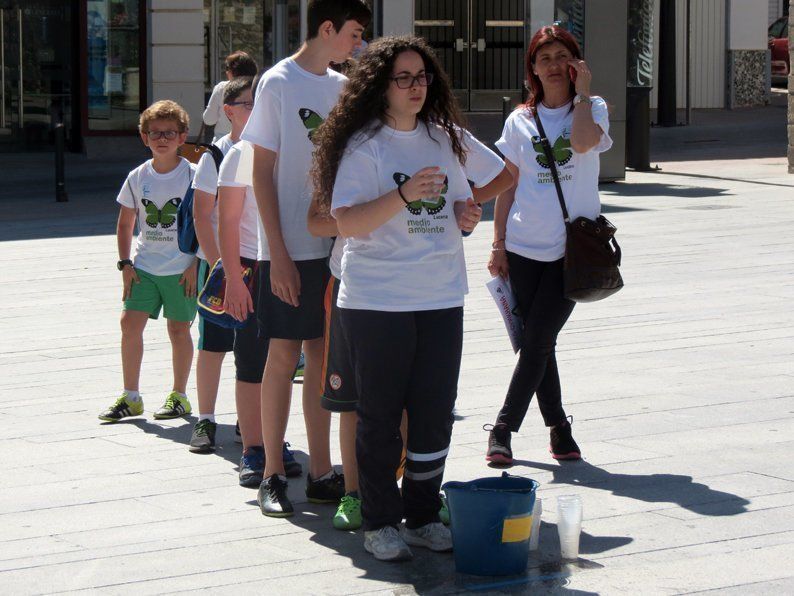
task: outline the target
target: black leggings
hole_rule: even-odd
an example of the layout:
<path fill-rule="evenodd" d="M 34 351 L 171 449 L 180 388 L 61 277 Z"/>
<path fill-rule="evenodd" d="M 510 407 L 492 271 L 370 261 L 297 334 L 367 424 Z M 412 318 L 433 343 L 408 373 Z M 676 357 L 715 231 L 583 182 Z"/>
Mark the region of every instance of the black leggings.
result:
<path fill-rule="evenodd" d="M 340 318 L 350 345 L 356 385 L 359 394 L 356 442 L 364 530 L 376 530 L 387 525 L 397 526 L 405 516 L 407 527 L 414 528 L 439 520 L 438 512 L 441 507 L 439 492 L 450 442 L 461 357 L 463 328 L 463 310 L 456 308 L 410 312 L 388 312 L 365 310 L 340 309 Z M 400 462 L 402 446 L 400 427 L 403 409 L 408 413 L 407 457 L 401 492 L 396 482 L 396 472 Z"/>
<path fill-rule="evenodd" d="M 546 426 L 553 426 L 565 420 L 555 350 L 557 337 L 573 310 L 575 303 L 563 297 L 563 260 L 543 262 L 523 257 L 507 251 L 511 284 L 522 316 L 524 326 L 519 358 L 512 377 L 504 403 L 496 422 L 506 424 L 511 432 L 518 432 L 533 395 L 537 392 L 539 408 Z"/>

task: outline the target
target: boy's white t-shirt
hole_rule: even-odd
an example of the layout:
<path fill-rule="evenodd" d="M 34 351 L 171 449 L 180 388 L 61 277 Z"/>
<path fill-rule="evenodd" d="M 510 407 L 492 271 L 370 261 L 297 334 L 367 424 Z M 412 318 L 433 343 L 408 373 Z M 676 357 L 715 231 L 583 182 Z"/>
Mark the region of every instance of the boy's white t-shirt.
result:
<path fill-rule="evenodd" d="M 136 240 L 133 258 L 134 267 L 150 274 L 160 276 L 182 274 L 194 259 L 194 255 L 183 253 L 179 250 L 177 230 L 177 216 L 178 208 L 191 183 L 194 174 L 195 166 L 181 157 L 179 165 L 167 174 L 157 174 L 152 165 L 152 160 L 148 160 L 130 172 L 122 187 L 116 200 L 122 206 L 135 209 L 139 233 Z"/>
<path fill-rule="evenodd" d="M 504 167 L 498 156 L 484 148 L 483 156 L 490 152 L 491 167 L 465 172 L 453 152 L 449 138 L 441 128 L 431 127 L 431 133 L 421 124 L 411 132 L 399 131 L 384 126 L 370 138 L 360 135 L 350 141 L 339 166 L 332 199 L 332 216 L 341 208 L 369 202 L 396 188 L 419 170 L 431 166 L 447 167 L 448 186 L 440 196 L 407 205 L 390 220 L 369 234 L 346 238 L 341 265 L 341 283 L 337 305 L 342 308 L 375 310 L 396 312 L 440 309 L 461 306 L 468 290 L 461 232 L 457 225 L 453 207 L 454 201 L 463 201 L 472 196 L 466 173 L 478 187 L 484 185 Z M 479 177 L 487 170 L 491 178 L 487 180 Z"/>
<path fill-rule="evenodd" d="M 333 277 L 341 280 L 342 272 L 342 260 L 345 242 L 345 238 L 341 236 L 337 236 L 334 241 L 329 261 L 329 268 Z"/>
<path fill-rule="evenodd" d="M 257 205 L 252 185 L 253 147 L 246 141 L 240 141 L 231 147 L 221 165 L 218 186 L 229 187 L 245 188 L 245 195 L 239 230 L 240 246 L 240 257 L 257 260 L 258 256 L 258 237 L 259 217 Z"/>
<path fill-rule="evenodd" d="M 286 58 L 267 71 L 258 84 L 254 109 L 242 134 L 243 139 L 277 153 L 275 168 L 275 183 L 279 206 L 282 234 L 289 254 L 293 261 L 307 260 L 328 257 L 331 239 L 315 237 L 309 233 L 306 220 L 312 192 L 309 175 L 314 147 L 309 137 L 326 117 L 337 101 L 347 78 L 329 68 L 325 75 L 315 75 L 303 69 L 291 58 Z M 264 230 L 260 230 L 260 255 L 263 260 L 270 260 L 269 248 Z"/>
<path fill-rule="evenodd" d="M 202 155 L 198 163 L 195 176 L 192 185 L 194 189 L 202 191 L 214 196 L 216 195 L 218 183 L 218 168 L 210 151 L 206 151 Z M 225 156 L 234 144 L 229 133 L 214 143 Z M 216 246 L 218 246 L 218 210 L 217 200 L 211 213 L 210 218 L 215 237 Z M 196 255 L 201 259 L 207 259 L 200 245 Z"/>
<path fill-rule="evenodd" d="M 551 172 L 539 141 L 538 130 L 533 116 L 524 108 L 518 108 L 507 118 L 501 138 L 495 144 L 503 155 L 518 167 L 519 178 L 514 201 L 507 220 L 505 245 L 507 250 L 525 257 L 546 262 L 556 261 L 564 256 L 566 235 L 562 213 Z M 593 97 L 591 108 L 594 121 L 603 131 L 599 143 L 586 153 L 577 153 L 569 146 L 574 113 L 570 102 L 562 107 L 550 109 L 541 104 L 538 111 L 553 151 L 563 194 L 571 220 L 583 215 L 594 220 L 600 213 L 600 202 L 598 192 L 599 154 L 613 146 L 609 133 L 609 120 L 606 102 L 601 97 Z"/>

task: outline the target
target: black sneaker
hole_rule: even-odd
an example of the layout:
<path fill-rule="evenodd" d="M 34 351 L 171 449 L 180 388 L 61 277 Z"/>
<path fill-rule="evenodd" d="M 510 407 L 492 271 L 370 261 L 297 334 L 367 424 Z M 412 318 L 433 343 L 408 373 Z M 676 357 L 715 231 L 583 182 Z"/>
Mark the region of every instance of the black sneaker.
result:
<path fill-rule="evenodd" d="M 283 443 L 282 457 L 286 476 L 289 477 L 297 477 L 302 475 L 302 465 L 296 461 L 293 452 L 289 449 L 290 445 L 287 441 Z"/>
<path fill-rule="evenodd" d="M 263 480 L 259 487 L 257 498 L 262 514 L 269 517 L 288 517 L 294 515 L 294 510 L 292 505 L 287 496 L 287 484 L 286 480 L 282 480 L 277 474 L 275 474 Z"/>
<path fill-rule="evenodd" d="M 550 443 L 549 450 L 555 460 L 575 460 L 581 458 L 581 451 L 572 436 L 571 423 L 573 420 L 573 416 L 569 416 L 570 422 L 568 419 L 550 428 Z"/>
<path fill-rule="evenodd" d="M 241 458 L 239 466 L 239 482 L 240 486 L 251 488 L 255 488 L 261 484 L 263 478 L 265 459 L 264 448 L 260 446 L 254 446 L 246 449 Z"/>
<path fill-rule="evenodd" d="M 316 480 L 312 480 L 311 474 L 307 474 L 306 494 L 308 501 L 314 503 L 338 503 L 345 494 L 344 481 L 344 474 L 337 474 L 333 469 L 329 477 Z"/>
<path fill-rule="evenodd" d="M 505 424 L 500 424 L 492 425 L 487 424 L 483 426 L 483 430 L 489 430 L 488 448 L 486 456 L 486 460 L 497 465 L 511 465 L 513 462 L 513 456 L 511 448 L 511 433 Z"/>
<path fill-rule="evenodd" d="M 198 421 L 194 427 L 189 444 L 189 451 L 195 453 L 209 453 L 215 450 L 215 437 L 217 428 L 217 424 L 207 419 L 203 419 Z"/>

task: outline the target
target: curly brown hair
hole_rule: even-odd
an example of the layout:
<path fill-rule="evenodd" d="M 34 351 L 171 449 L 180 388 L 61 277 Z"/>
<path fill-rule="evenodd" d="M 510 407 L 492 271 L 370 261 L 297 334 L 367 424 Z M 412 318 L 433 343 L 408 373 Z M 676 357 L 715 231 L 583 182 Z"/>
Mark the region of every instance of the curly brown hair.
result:
<path fill-rule="evenodd" d="M 393 36 L 378 39 L 370 44 L 349 73 L 349 80 L 339 100 L 323 124 L 316 129 L 312 139 L 315 144 L 313 166 L 311 172 L 315 198 L 323 212 L 329 212 L 337 171 L 348 142 L 358 131 L 365 131 L 369 139 L 385 124 L 387 111 L 386 93 L 391 81 L 393 66 L 398 55 L 407 51 L 413 51 L 420 55 L 427 71 L 434 74 L 432 83 L 428 86 L 426 100 L 417 117 L 425 126 L 429 134 L 431 126 L 438 126 L 444 129 L 450 138 L 453 151 L 461 165 L 465 164 L 466 153 L 459 130 L 464 126 L 459 107 L 451 89 L 450 81 L 432 50 L 423 39 L 415 36 Z"/>

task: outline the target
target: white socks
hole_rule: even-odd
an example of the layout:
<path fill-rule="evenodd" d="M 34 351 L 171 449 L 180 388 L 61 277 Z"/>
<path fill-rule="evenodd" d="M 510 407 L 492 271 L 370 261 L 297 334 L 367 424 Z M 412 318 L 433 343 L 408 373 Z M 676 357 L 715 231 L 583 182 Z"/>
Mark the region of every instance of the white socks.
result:
<path fill-rule="evenodd" d="M 204 420 L 208 420 L 213 423 L 215 423 L 215 415 L 213 414 L 200 414 L 199 417 L 199 421 Z"/>
<path fill-rule="evenodd" d="M 137 402 L 141 400 L 141 397 L 139 391 L 134 391 L 125 389 L 124 392 L 127 396 L 127 399 L 132 402 Z"/>

